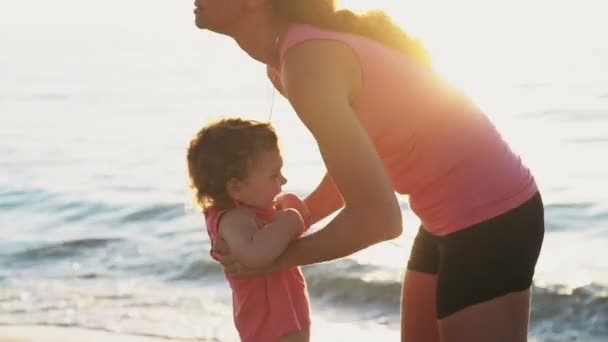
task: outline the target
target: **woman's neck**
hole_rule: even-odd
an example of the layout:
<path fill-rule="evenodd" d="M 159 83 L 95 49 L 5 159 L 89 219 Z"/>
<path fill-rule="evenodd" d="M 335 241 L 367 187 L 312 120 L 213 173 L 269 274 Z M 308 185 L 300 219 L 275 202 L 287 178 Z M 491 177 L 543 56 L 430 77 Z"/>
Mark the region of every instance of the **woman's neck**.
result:
<path fill-rule="evenodd" d="M 271 65 L 276 67 L 279 63 L 278 40 L 279 36 L 284 30 L 284 26 L 260 13 L 258 16 L 254 13 L 243 18 L 230 34 L 240 47 L 253 58 L 264 64 Z"/>

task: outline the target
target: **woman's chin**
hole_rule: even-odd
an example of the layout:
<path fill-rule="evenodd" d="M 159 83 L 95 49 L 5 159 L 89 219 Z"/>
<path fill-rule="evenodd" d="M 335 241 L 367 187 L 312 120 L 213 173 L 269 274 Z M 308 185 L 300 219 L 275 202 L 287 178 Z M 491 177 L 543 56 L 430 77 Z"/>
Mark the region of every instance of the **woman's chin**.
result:
<path fill-rule="evenodd" d="M 196 27 L 198 27 L 200 29 L 207 29 L 206 25 L 205 25 L 204 21 L 201 17 L 196 14 L 196 9 L 195 12 L 195 22 L 194 20 Z"/>

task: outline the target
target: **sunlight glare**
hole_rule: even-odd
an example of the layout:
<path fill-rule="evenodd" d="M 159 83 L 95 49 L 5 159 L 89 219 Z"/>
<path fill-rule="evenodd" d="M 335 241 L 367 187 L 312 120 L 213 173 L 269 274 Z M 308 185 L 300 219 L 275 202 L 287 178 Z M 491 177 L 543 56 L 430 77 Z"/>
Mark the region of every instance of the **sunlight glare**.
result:
<path fill-rule="evenodd" d="M 456 2 L 388 1 L 340 0 L 338 6 L 360 11 L 375 9 L 384 10 L 409 34 L 421 40 L 431 52 L 435 69 L 451 82 L 466 92 L 484 107 L 497 108 L 492 97 L 503 86 L 533 86 L 542 81 L 569 82 L 584 82 L 586 75 L 597 74 L 597 68 L 601 69 L 599 74 L 608 76 L 608 67 L 599 61 L 580 63 L 581 58 L 589 57 L 590 51 L 581 51 L 581 46 L 594 46 L 593 41 L 599 41 L 601 33 L 608 31 L 608 25 L 600 17 L 601 1 L 587 1 L 575 2 L 541 0 L 532 2 L 521 0 L 507 2 L 480 0 L 465 0 Z"/>

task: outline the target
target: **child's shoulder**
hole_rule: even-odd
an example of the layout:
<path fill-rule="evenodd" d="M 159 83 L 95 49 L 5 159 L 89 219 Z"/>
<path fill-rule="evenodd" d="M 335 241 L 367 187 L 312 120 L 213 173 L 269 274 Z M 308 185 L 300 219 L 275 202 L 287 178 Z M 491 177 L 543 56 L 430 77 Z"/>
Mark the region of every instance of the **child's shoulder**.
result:
<path fill-rule="evenodd" d="M 205 209 L 203 213 L 206 219 L 213 218 L 213 217 L 230 215 L 231 216 L 247 216 L 247 215 L 251 216 L 252 214 L 251 210 L 244 208 L 237 207 L 219 208 L 212 208 Z"/>
<path fill-rule="evenodd" d="M 247 224 L 255 224 L 256 220 L 255 214 L 250 210 L 243 208 L 230 208 L 224 210 L 221 214 L 221 222 L 218 217 L 217 225 L 221 224 L 223 226 L 239 226 Z"/>
<path fill-rule="evenodd" d="M 233 207 L 229 208 L 211 208 L 204 211 L 205 218 L 208 228 L 211 228 L 215 230 L 219 230 L 220 223 L 223 226 L 229 226 L 240 225 L 244 224 L 255 223 L 255 214 L 250 210 L 243 208 L 238 208 Z"/>

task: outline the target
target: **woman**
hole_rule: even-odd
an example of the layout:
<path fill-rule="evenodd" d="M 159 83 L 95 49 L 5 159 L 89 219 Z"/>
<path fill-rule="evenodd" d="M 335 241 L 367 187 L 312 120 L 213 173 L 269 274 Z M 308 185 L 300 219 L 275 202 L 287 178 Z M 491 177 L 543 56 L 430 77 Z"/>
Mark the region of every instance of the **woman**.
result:
<path fill-rule="evenodd" d="M 438 77 L 433 71 L 426 50 L 379 11 L 358 16 L 347 10 L 336 10 L 333 0 L 196 0 L 195 18 L 197 27 L 230 36 L 253 58 L 267 65 L 271 80 L 292 105 L 298 116 L 315 138 L 328 171 L 320 185 L 306 200 L 315 221 L 343 208 L 328 225 L 316 233 L 296 241 L 268 268 L 262 271 L 245 269 L 228 255 L 222 261 L 228 272 L 235 275 L 267 272 L 337 259 L 401 234 L 401 215 L 394 191 L 409 195 L 411 208 L 420 217 L 422 224 L 414 243 L 405 275 L 402 296 L 402 341 L 527 341 L 531 284 L 544 233 L 543 205 L 532 175 L 508 146 L 484 114 L 465 96 Z"/>

